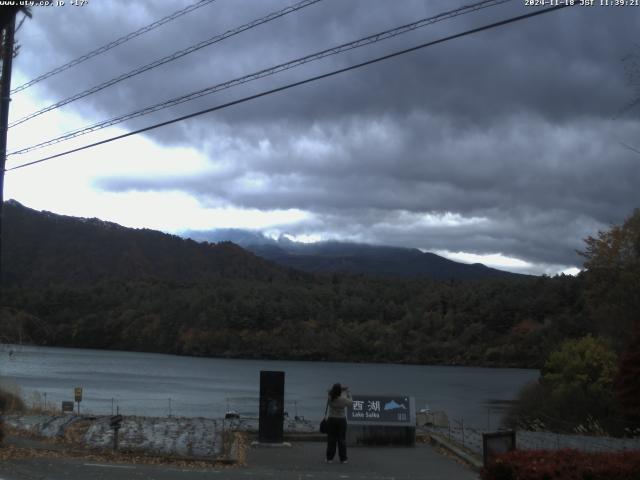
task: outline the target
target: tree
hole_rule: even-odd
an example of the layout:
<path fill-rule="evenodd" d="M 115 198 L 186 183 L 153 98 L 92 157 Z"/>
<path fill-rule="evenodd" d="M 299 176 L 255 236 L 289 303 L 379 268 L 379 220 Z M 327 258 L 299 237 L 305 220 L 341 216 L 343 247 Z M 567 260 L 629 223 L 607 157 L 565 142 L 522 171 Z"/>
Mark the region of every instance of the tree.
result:
<path fill-rule="evenodd" d="M 551 394 L 557 397 L 563 397 L 575 392 L 597 401 L 609 399 L 616 368 L 616 356 L 602 339 L 596 338 L 589 335 L 580 339 L 570 340 L 563 343 L 560 348 L 550 355 L 542 371 L 542 381 L 551 388 Z"/>
<path fill-rule="evenodd" d="M 610 420 L 613 412 L 612 387 L 616 366 L 616 356 L 603 339 L 588 336 L 567 341 L 550 354 L 541 372 L 540 381 L 526 385 L 519 393 L 518 401 L 508 413 L 504 423 L 513 428 L 542 428 L 557 431 L 575 432 L 613 430 Z"/>
<path fill-rule="evenodd" d="M 614 388 L 616 403 L 621 412 L 634 428 L 640 428 L 640 327 L 636 331 L 632 341 L 621 358 L 617 374 L 615 380 Z"/>
<path fill-rule="evenodd" d="M 547 418 L 545 422 L 560 430 L 593 431 L 611 430 L 609 422 L 613 412 L 613 402 L 612 387 L 616 370 L 616 356 L 603 339 L 589 336 L 564 342 L 561 347 L 550 355 L 542 370 L 541 386 L 548 394 L 545 407 Z"/>
<path fill-rule="evenodd" d="M 585 238 L 586 250 L 580 253 L 587 259 L 584 264 L 586 283 L 585 294 L 587 303 L 596 326 L 602 332 L 615 340 L 619 349 L 629 340 L 632 333 L 640 321 L 640 209 L 636 209 L 622 226 L 612 226 L 609 231 L 599 232 L 597 236 Z"/>

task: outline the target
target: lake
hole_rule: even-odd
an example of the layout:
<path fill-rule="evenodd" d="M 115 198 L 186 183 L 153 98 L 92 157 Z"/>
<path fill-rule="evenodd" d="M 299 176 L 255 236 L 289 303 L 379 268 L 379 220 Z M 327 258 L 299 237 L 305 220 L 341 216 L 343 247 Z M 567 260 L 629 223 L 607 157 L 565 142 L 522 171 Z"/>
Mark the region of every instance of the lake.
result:
<path fill-rule="evenodd" d="M 322 362 L 247 360 L 187 357 L 159 354 L 81 349 L 3 345 L 0 349 L 0 382 L 10 388 L 17 388 L 28 404 L 60 406 L 62 400 L 73 400 L 73 387 L 83 387 L 82 413 L 110 414 L 117 409 L 123 415 L 222 417 L 227 410 L 234 409 L 247 416 L 258 416 L 259 378 L 261 369 L 285 371 L 285 409 L 291 417 L 298 415 L 310 420 L 323 417 L 327 389 L 336 381 L 350 386 L 354 394 L 404 395 L 416 397 L 416 409 L 427 405 L 433 410 L 445 410 L 451 419 L 464 420 L 465 426 L 498 428 L 506 403 L 514 399 L 522 386 L 538 377 L 538 370 L 518 369 Z"/>

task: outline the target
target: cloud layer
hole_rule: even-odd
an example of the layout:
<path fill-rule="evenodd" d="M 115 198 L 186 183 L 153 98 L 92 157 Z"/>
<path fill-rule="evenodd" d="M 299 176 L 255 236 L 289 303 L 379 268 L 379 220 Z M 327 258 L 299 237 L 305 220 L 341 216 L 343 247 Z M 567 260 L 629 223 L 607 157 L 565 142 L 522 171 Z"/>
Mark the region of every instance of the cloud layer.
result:
<path fill-rule="evenodd" d="M 100 175 L 94 186 L 110 192 L 179 190 L 195 197 L 204 207 L 273 210 L 297 209 L 310 213 L 305 220 L 286 226 L 286 233 L 358 240 L 432 250 L 486 254 L 498 253 L 539 265 L 576 266 L 583 238 L 624 219 L 639 204 L 640 156 L 620 144 L 634 144 L 640 129 L 639 108 L 615 117 L 638 93 L 628 86 L 623 58 L 635 52 L 640 8 L 593 7 L 569 8 L 423 50 L 149 133 L 151 139 L 168 147 L 191 146 L 206 154 L 210 165 L 194 175 L 155 174 L 130 176 Z M 145 74 L 64 108 L 85 116 L 88 123 L 127 112 L 310 53 L 462 5 L 468 2 L 432 1 L 327 0 Z M 45 102 L 59 99 L 287 5 L 283 1 L 220 0 L 31 90 Z M 31 77 L 171 12 L 186 3 L 136 3 L 126 8 L 114 1 L 58 12 L 55 8 L 36 9 L 34 19 L 24 28 L 23 49 L 15 64 L 22 76 Z M 446 21 L 371 47 L 360 49 L 130 122 L 128 128 L 142 126 L 515 15 L 530 11 L 519 2 L 512 2 Z"/>

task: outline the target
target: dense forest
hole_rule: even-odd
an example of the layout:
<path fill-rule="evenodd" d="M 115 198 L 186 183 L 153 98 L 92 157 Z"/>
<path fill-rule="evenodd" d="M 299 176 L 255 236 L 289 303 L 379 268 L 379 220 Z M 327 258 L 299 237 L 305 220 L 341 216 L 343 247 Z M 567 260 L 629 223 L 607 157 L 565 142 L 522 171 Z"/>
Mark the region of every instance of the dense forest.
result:
<path fill-rule="evenodd" d="M 147 351 L 209 356 L 532 367 L 540 367 L 550 352 L 567 339 L 602 331 L 602 324 L 587 306 L 587 277 L 513 277 L 477 280 L 390 279 L 341 274 L 313 275 L 274 265 L 230 243 L 215 244 L 199 243 L 152 231 L 128 229 L 109 223 L 36 212 L 14 203 L 6 205 L 6 230 L 4 296 L 0 330 L 3 342 L 29 342 L 44 345 Z"/>
<path fill-rule="evenodd" d="M 523 366 L 535 367 L 562 339 L 584 333 L 586 326 L 580 313 L 579 282 L 572 278 L 468 282 L 391 281 L 335 276 L 330 279 L 316 279 L 304 282 L 289 281 L 263 282 L 232 279 L 193 284 L 162 282 L 106 282 L 85 287 L 53 286 L 37 288 L 11 288 L 7 289 L 2 329 L 5 341 L 29 340 L 38 344 L 177 353 L 191 355 L 329 360 Z"/>

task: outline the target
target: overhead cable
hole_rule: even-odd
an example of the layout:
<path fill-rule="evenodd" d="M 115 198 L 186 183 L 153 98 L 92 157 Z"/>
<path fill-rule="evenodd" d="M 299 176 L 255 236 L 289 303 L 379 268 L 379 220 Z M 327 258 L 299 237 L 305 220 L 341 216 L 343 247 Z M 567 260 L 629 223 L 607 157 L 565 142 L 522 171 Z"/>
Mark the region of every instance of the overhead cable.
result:
<path fill-rule="evenodd" d="M 223 104 L 149 126 L 133 131 L 52 155 L 4 170 L 9 171 L 20 169 L 74 153 L 162 127 L 246 102 L 269 95 L 323 79 L 331 77 L 356 69 L 428 47 L 519 21 L 562 9 L 572 5 L 564 4 L 534 11 L 530 13 L 513 17 L 435 40 L 366 61 L 360 63 L 278 87 Z"/>
<path fill-rule="evenodd" d="M 9 128 L 20 124 L 40 115 L 68 104 L 142 73 L 182 57 L 218 42 L 279 18 L 288 14 L 299 10 L 319 2 L 323 0 L 303 0 L 303 1 L 274 12 L 228 31 L 210 38 L 197 44 L 175 52 L 131 71 L 120 75 L 100 84 L 27 115 L 11 123 Z"/>
<path fill-rule="evenodd" d="M 214 93 L 223 90 L 282 72 L 317 60 L 395 37 L 434 23 L 511 1 L 512 0 L 484 0 L 479 2 L 442 13 L 398 27 L 381 32 L 311 54 L 262 70 L 159 103 L 75 130 L 66 133 L 60 136 L 9 153 L 8 156 L 22 154 L 80 136 L 142 116 Z"/>
<path fill-rule="evenodd" d="M 103 53 L 115 47 L 135 38 L 177 18 L 209 4 L 217 0 L 199 0 L 199 1 L 158 20 L 148 25 L 115 40 L 73 60 L 33 79 L 15 88 L 10 92 L 14 94 L 30 87 L 35 84 L 81 63 L 93 57 Z"/>

